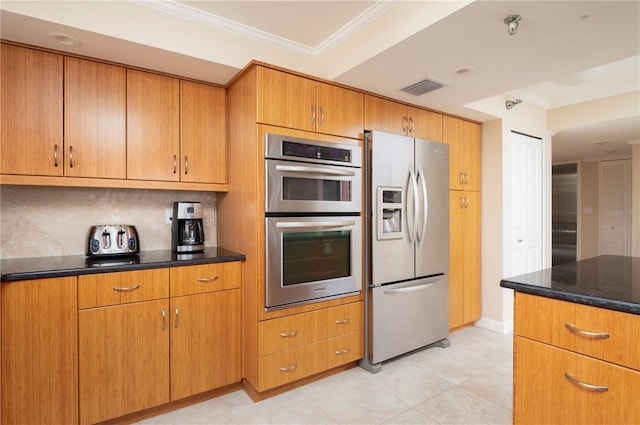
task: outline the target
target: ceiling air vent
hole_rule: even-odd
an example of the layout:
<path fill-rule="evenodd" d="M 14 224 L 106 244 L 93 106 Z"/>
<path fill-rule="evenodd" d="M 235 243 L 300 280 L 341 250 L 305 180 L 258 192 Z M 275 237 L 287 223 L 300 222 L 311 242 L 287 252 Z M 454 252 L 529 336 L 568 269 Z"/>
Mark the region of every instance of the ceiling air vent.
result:
<path fill-rule="evenodd" d="M 402 91 L 415 96 L 419 96 L 424 94 L 444 87 L 443 83 L 430 79 L 426 79 L 409 86 L 402 89 Z"/>

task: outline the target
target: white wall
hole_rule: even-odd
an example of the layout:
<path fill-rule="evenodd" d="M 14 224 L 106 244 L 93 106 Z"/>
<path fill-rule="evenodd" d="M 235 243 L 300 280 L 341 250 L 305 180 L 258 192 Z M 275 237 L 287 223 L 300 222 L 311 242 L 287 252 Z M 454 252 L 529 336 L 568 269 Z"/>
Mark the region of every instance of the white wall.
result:
<path fill-rule="evenodd" d="M 205 246 L 216 246 L 216 228 L 215 193 L 201 192 L 183 192 L 156 190 L 102 189 L 13 186 L 2 185 L 0 189 L 0 259 L 73 255 L 84 255 L 87 233 L 91 225 L 104 224 L 133 224 L 138 232 L 141 249 L 145 251 L 171 249 L 171 226 L 165 223 L 165 210 L 172 207 L 174 201 L 195 201 L 203 203 Z"/>

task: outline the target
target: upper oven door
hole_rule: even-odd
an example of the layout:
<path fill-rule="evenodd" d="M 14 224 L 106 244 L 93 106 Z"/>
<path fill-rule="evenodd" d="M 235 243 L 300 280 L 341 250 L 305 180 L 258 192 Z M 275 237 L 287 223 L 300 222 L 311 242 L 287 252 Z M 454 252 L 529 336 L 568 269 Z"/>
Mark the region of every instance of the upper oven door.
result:
<path fill-rule="evenodd" d="M 267 159 L 265 164 L 266 182 L 265 212 L 270 213 L 357 213 L 361 211 L 361 201 L 362 179 L 360 168 L 346 167 L 332 165 Z"/>

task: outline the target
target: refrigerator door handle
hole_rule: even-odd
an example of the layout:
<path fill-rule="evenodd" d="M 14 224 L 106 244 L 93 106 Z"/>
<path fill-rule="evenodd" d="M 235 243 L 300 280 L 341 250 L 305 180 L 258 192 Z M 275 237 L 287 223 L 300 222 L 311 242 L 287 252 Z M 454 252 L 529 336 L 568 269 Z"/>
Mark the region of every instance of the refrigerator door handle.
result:
<path fill-rule="evenodd" d="M 425 176 L 423 171 L 419 169 L 416 178 L 420 187 L 422 196 L 422 200 L 421 225 L 417 233 L 417 240 L 420 241 L 422 240 L 426 230 L 427 225 L 428 213 L 428 194 L 427 190 Z"/>
<path fill-rule="evenodd" d="M 412 192 L 411 197 L 407 196 L 407 204 L 411 200 L 413 207 L 413 215 L 411 218 L 411 224 L 409 221 L 409 217 L 407 213 L 407 226 L 409 241 L 414 243 L 414 237 L 416 233 L 418 210 L 419 206 L 416 200 L 416 195 L 418 190 L 417 185 L 417 181 L 416 176 L 413 171 L 413 167 L 409 167 L 409 172 L 407 188 L 407 192 L 409 192 L 409 183 L 411 186 Z M 408 211 L 407 206 L 404 210 Z"/>

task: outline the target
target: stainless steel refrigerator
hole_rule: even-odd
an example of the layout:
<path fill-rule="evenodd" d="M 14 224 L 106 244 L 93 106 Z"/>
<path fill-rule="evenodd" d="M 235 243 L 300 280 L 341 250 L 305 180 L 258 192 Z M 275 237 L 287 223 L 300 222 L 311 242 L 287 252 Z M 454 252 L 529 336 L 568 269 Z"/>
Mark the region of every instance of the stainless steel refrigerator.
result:
<path fill-rule="evenodd" d="M 365 200 L 365 256 L 366 308 L 365 357 L 360 365 L 373 373 L 380 370 L 382 362 L 423 347 L 435 344 L 445 347 L 449 345 L 449 291 L 448 284 L 449 262 L 449 148 L 447 144 L 376 131 L 365 132 L 366 171 Z"/>

